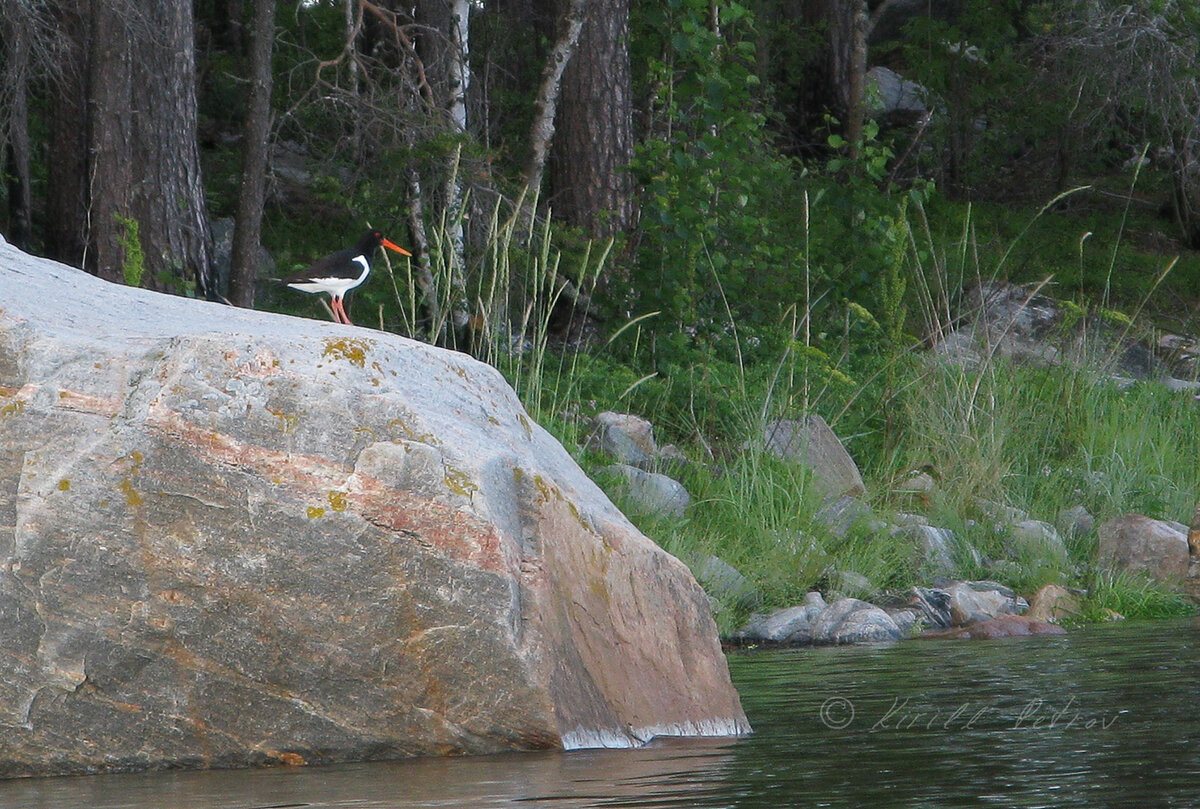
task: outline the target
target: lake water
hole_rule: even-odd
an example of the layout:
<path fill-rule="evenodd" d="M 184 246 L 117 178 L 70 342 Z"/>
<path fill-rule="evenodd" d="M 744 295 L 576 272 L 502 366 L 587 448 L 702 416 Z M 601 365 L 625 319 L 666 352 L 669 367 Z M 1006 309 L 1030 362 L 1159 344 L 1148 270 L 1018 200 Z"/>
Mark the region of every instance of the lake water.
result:
<path fill-rule="evenodd" d="M 1062 636 L 991 641 L 911 641 L 886 647 L 779 650 L 735 653 L 729 667 L 757 733 L 741 740 L 668 741 L 640 750 L 521 754 L 465 759 L 435 759 L 332 767 L 19 780 L 0 783 L 2 809 L 244 809 L 474 807 L 526 806 L 547 809 L 586 807 L 832 807 L 884 809 L 895 807 L 1200 807 L 1200 619 L 1180 621 L 1090 627 Z"/>

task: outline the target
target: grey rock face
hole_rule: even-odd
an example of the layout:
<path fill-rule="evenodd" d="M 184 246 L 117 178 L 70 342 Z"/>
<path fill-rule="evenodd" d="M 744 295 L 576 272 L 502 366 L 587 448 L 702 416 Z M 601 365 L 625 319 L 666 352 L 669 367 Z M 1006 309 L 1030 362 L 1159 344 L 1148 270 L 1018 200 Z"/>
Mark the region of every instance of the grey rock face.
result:
<path fill-rule="evenodd" d="M 766 427 L 766 448 L 780 457 L 812 468 L 814 484 L 825 498 L 836 499 L 844 495 L 857 497 L 865 493 L 865 486 L 855 462 L 821 416 L 811 415 L 802 420 L 776 420 Z"/>
<path fill-rule="evenodd" d="M 691 499 L 684 486 L 668 476 L 643 470 L 626 464 L 615 464 L 607 468 L 623 478 L 622 493 L 628 501 L 627 506 L 640 512 L 653 515 L 676 518 L 683 518 Z"/>
<path fill-rule="evenodd" d="M 653 433 L 653 426 L 648 420 L 636 415 L 604 411 L 596 416 L 596 436 L 600 449 L 616 458 L 619 462 L 645 470 L 653 469 L 659 452 Z"/>

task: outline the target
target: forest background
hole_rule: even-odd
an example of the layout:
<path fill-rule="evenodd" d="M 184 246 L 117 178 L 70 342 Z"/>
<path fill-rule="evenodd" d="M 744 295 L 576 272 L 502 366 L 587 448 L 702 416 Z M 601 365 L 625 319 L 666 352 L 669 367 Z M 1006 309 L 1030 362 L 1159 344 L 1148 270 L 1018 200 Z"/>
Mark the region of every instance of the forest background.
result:
<path fill-rule="evenodd" d="M 318 301 L 269 282 L 353 241 L 369 223 L 414 250 L 413 261 L 384 267 L 351 296 L 356 322 L 473 353 L 505 371 L 530 410 L 592 469 L 603 463 L 585 448 L 588 418 L 606 408 L 652 416 L 661 439 L 682 446 L 695 502 L 685 521 L 640 520 L 650 535 L 688 559 L 714 553 L 740 566 L 770 604 L 792 602 L 839 570 L 854 569 L 882 588 L 919 582 L 923 563 L 907 546 L 862 529 L 841 538 L 822 533 L 810 480 L 761 451 L 763 426 L 773 418 L 822 414 L 864 469 L 875 510 L 904 510 L 892 484 L 918 468 L 934 472 L 940 488 L 920 505 L 962 540 L 961 568 L 1027 589 L 1051 580 L 1090 591 L 1094 608 L 1174 612 L 1181 602 L 1151 584 L 1116 580 L 1093 567 L 1095 536 L 1072 539 L 1070 559 L 982 568 L 1005 553 L 1003 538 L 976 520 L 980 496 L 1042 516 L 1079 503 L 1099 517 L 1133 511 L 1187 521 L 1200 487 L 1200 431 L 1179 398 L 1148 386 L 1118 391 L 1079 369 L 933 366 L 922 357 L 959 323 L 961 291 L 984 280 L 1009 280 L 1065 301 L 1073 323 L 1097 317 L 1150 344 L 1159 333 L 1196 334 L 1200 300 L 1200 9 L 1182 0 L 746 0 L 416 0 L 0 0 L 0 140 L 4 154 L 0 230 L 8 241 L 120 283 L 324 318 Z M 882 95 L 906 87 L 907 104 L 888 105 Z"/>

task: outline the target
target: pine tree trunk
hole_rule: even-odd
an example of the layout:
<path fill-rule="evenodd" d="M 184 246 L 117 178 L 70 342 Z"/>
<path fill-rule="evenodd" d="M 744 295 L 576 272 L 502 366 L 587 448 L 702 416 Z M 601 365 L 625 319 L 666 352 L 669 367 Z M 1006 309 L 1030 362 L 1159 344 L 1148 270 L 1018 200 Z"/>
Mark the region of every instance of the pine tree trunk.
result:
<path fill-rule="evenodd" d="M 49 153 L 54 158 L 47 161 L 46 224 L 46 251 L 49 256 L 62 262 L 91 269 L 85 262 L 87 247 L 88 184 L 87 99 L 87 66 L 90 43 L 87 7 L 80 4 L 61 2 L 52 7 L 54 26 L 60 35 L 58 90 L 51 95 L 49 102 Z"/>
<path fill-rule="evenodd" d="M 135 159 L 140 159 L 134 205 L 141 227 L 147 262 L 147 287 L 177 291 L 180 279 L 186 284 L 195 283 L 197 293 L 203 295 L 215 290 L 211 257 L 211 237 L 200 168 L 194 50 L 194 27 L 191 3 L 174 0 L 140 0 L 139 5 L 151 31 L 142 33 L 133 56 L 137 71 L 133 95 L 137 115 Z"/>
<path fill-rule="evenodd" d="M 0 45 L 4 46 L 0 60 L 0 79 L 5 83 L 0 89 L 0 99 L 7 99 L 8 110 L 0 109 L 0 143 L 5 143 L 6 159 L 8 174 L 8 218 L 7 239 L 16 246 L 28 249 L 32 230 L 31 149 L 29 130 L 28 91 L 33 23 L 24 4 L 14 4 L 10 7 L 0 3 L 4 15 L 0 22 Z"/>
<path fill-rule="evenodd" d="M 271 66 L 274 36 L 275 0 L 254 0 L 250 62 L 250 87 L 247 99 L 247 111 L 243 133 L 242 174 L 232 247 L 229 298 L 234 305 L 249 308 L 254 306 L 258 255 L 261 239 L 261 227 L 265 196 L 265 185 L 270 131 L 272 76 Z"/>
<path fill-rule="evenodd" d="M 633 182 L 627 168 L 633 157 L 631 75 L 628 45 L 629 0 L 613 0 L 605 3 L 589 2 L 575 56 L 565 68 L 556 139 L 552 154 L 553 204 L 556 213 L 594 237 L 614 235 L 631 227 L 635 217 Z"/>
<path fill-rule="evenodd" d="M 210 234 L 200 174 L 191 4 L 167 0 L 82 0 L 78 3 L 62 1 L 56 4 L 63 44 L 63 86 L 55 95 L 51 117 L 53 147 L 47 201 L 51 253 L 104 277 L 166 290 L 207 292 L 212 286 Z M 136 240 L 144 257 L 143 267 L 133 267 L 126 249 L 133 237 L 132 223 L 136 223 Z"/>
<path fill-rule="evenodd" d="M 100 0 L 90 0 L 91 36 L 86 95 L 88 103 L 88 159 L 85 192 L 88 219 L 84 224 L 88 253 L 85 259 L 85 268 L 107 280 L 120 281 L 127 277 L 126 253 L 121 238 L 132 238 L 127 225 L 117 218 L 139 222 L 139 240 L 144 239 L 140 231 L 140 218 L 132 205 L 136 144 L 134 133 L 132 70 L 134 43 L 133 20 L 121 4 L 110 4 Z M 140 285 L 146 271 L 131 267 L 127 271 L 136 274 L 129 282 Z"/>

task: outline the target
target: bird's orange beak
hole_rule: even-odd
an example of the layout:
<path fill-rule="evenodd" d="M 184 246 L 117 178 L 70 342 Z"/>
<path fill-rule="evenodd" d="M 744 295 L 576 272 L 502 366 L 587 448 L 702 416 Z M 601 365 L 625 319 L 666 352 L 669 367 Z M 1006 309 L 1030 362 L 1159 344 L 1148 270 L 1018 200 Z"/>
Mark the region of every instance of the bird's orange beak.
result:
<path fill-rule="evenodd" d="M 403 255 L 412 256 L 411 252 L 399 246 L 385 238 L 382 241 L 382 246 L 392 250 Z"/>

